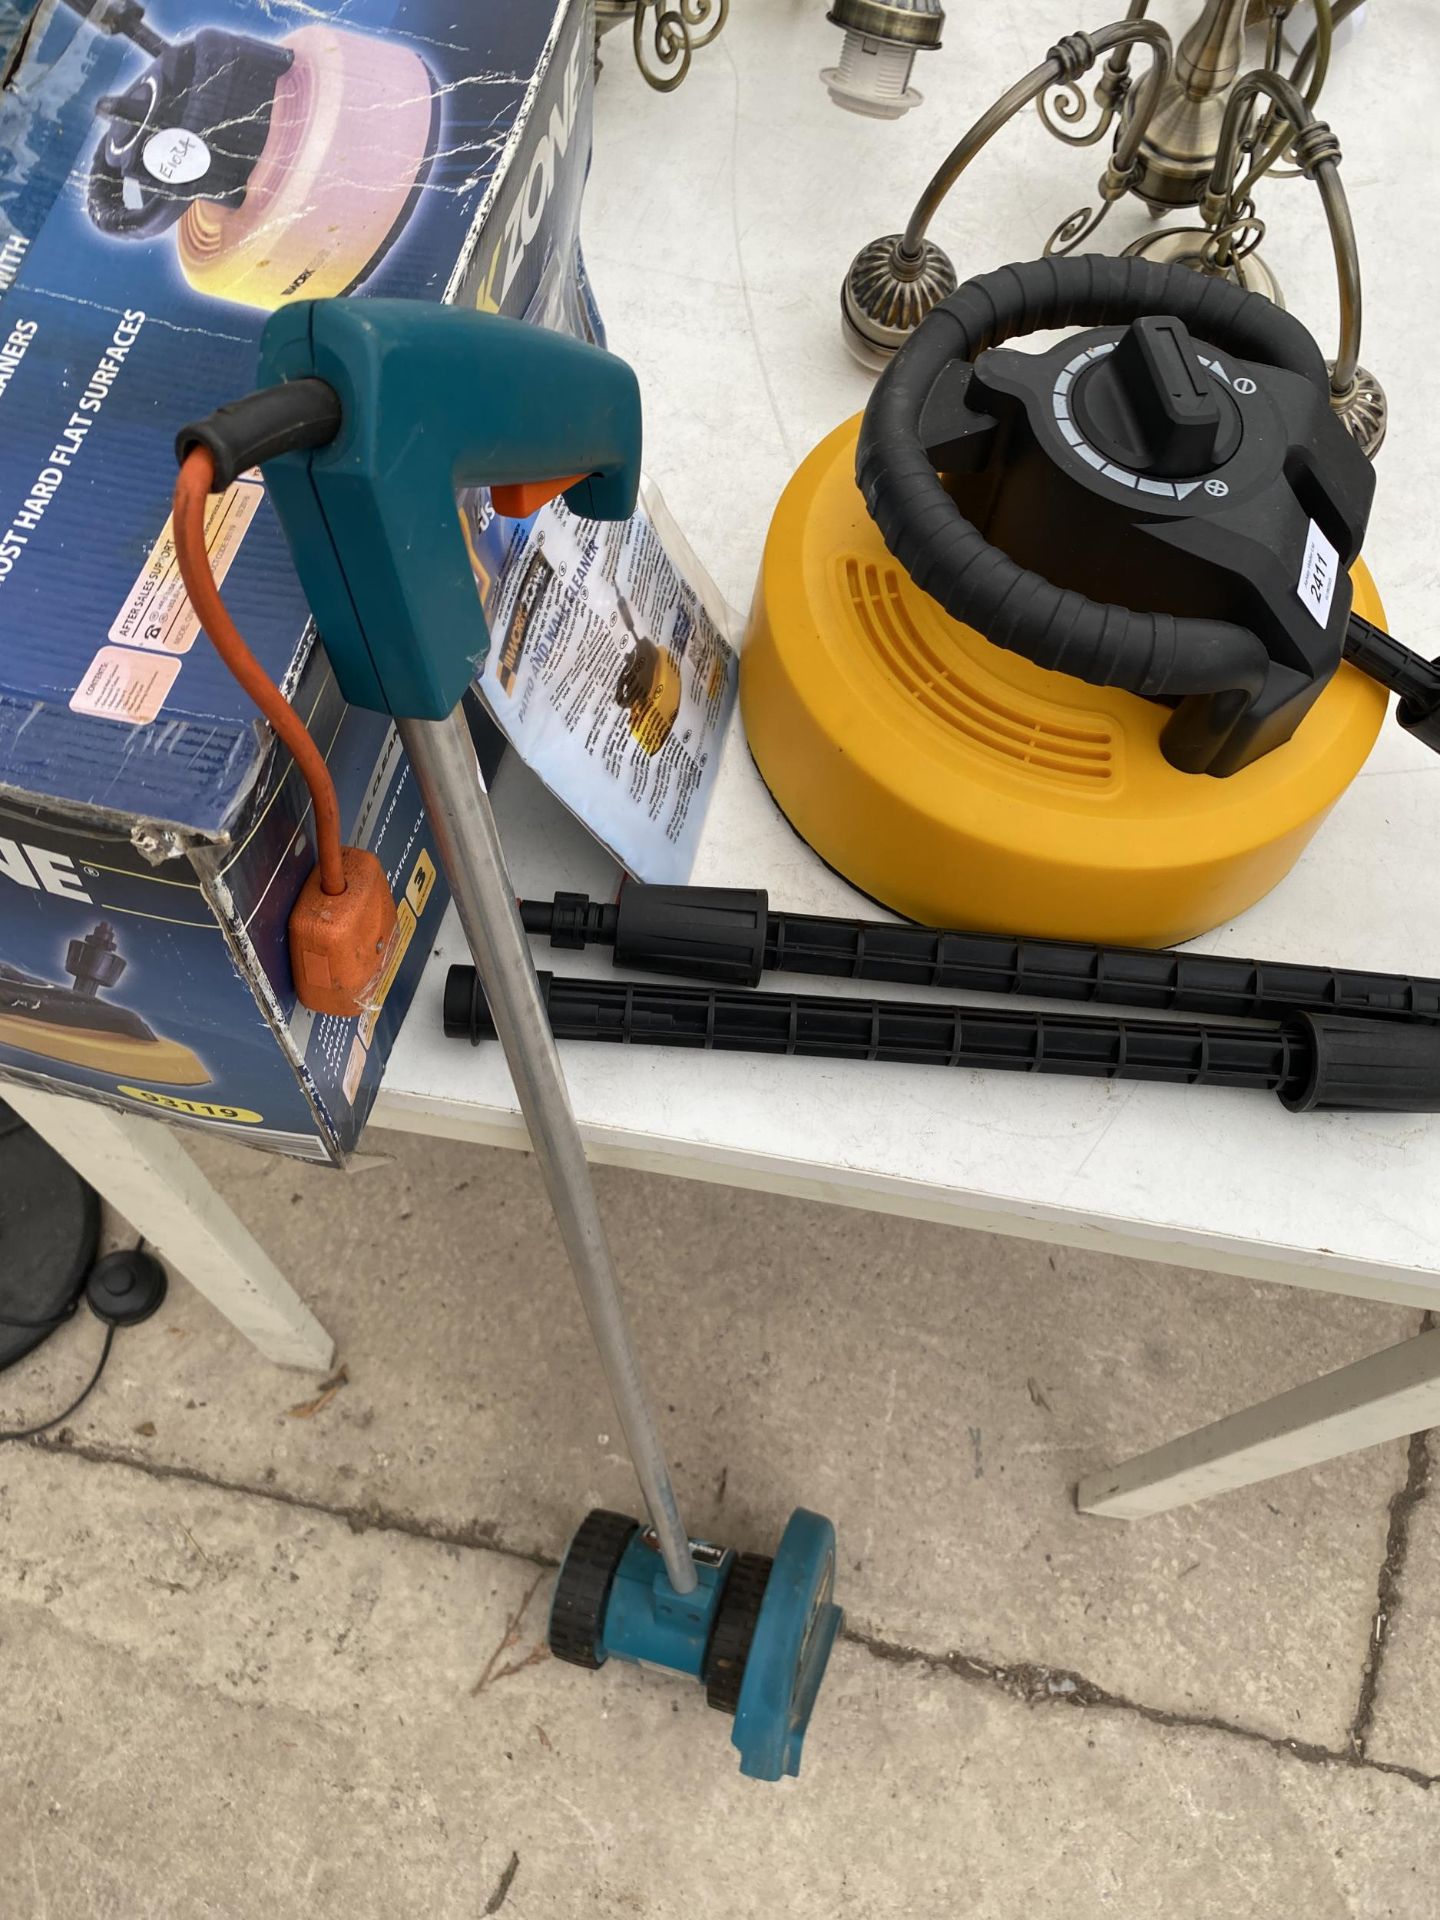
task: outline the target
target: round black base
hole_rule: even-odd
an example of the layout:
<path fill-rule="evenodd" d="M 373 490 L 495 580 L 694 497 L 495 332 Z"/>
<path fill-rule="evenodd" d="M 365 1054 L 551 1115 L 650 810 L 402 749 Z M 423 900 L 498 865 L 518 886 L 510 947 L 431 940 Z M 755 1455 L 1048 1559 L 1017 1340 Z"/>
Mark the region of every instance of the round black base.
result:
<path fill-rule="evenodd" d="M 112 1252 L 95 1265 L 86 1284 L 86 1300 L 93 1314 L 104 1323 L 117 1327 L 133 1326 L 151 1317 L 163 1303 L 169 1287 L 164 1267 L 156 1257 L 138 1248 Z"/>

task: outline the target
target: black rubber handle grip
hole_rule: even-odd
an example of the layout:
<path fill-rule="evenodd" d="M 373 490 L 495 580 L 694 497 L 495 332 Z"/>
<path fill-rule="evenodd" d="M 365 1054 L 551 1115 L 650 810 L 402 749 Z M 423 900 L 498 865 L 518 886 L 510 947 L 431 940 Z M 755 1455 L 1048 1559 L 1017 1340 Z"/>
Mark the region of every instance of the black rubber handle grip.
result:
<path fill-rule="evenodd" d="M 965 519 L 932 467 L 919 437 L 923 408 L 938 378 L 952 361 L 973 361 L 982 351 L 1022 334 L 1073 325 L 1123 325 L 1145 314 L 1171 314 L 1206 341 L 1242 358 L 1297 373 L 1328 392 L 1328 376 L 1321 352 L 1302 324 L 1262 296 L 1180 266 L 1092 254 L 1011 265 L 967 282 L 931 312 L 881 376 L 864 414 L 857 450 L 857 482 L 886 545 L 914 581 L 953 617 L 973 627 L 996 645 L 1087 682 L 1154 698 L 1233 692 L 1247 699 L 1257 693 L 1267 672 L 1267 651 L 1257 635 L 1232 622 L 1139 612 L 1089 599 L 1016 564 Z"/>

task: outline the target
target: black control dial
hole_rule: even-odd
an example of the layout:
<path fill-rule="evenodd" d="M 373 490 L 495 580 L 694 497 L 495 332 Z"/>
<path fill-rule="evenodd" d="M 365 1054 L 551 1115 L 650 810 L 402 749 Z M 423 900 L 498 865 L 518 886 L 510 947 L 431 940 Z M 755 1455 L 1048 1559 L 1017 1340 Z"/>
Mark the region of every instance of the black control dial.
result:
<path fill-rule="evenodd" d="M 1124 469 L 1161 478 L 1189 478 L 1211 472 L 1231 458 L 1239 446 L 1242 430 L 1239 409 L 1207 368 L 1182 320 L 1166 314 L 1138 318 L 1117 340 L 1112 351 L 1093 361 L 1074 384 L 1070 409 L 1078 428 L 1096 449 Z"/>

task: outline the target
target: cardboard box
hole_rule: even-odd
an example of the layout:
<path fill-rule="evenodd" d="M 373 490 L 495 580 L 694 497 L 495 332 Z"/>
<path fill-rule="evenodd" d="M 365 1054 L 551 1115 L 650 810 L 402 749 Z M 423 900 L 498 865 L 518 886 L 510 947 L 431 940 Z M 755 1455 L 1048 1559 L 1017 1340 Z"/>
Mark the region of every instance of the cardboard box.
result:
<path fill-rule="evenodd" d="M 446 898 L 414 780 L 387 721 L 341 701 L 257 474 L 212 503 L 211 556 L 242 633 L 300 710 L 330 760 L 348 837 L 375 850 L 393 882 L 406 944 L 377 1019 L 315 1018 L 295 1003 L 284 939 L 289 908 L 315 855 L 304 783 L 198 632 L 176 577 L 168 527 L 176 428 L 253 386 L 257 340 L 270 308 L 290 298 L 345 292 L 460 301 L 598 336 L 577 246 L 578 213 L 590 140 L 593 14 L 580 0 L 352 0 L 343 8 L 277 9 L 263 0 L 97 0 L 46 0 L 0 99 L 0 361 L 0 1075 L 240 1134 L 253 1143 L 335 1160 L 356 1143 Z"/>

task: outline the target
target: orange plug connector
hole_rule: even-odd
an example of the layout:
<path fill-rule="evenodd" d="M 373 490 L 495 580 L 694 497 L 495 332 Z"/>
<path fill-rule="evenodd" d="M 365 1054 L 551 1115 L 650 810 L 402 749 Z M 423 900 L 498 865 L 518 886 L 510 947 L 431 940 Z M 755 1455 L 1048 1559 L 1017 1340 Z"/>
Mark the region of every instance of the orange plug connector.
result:
<path fill-rule="evenodd" d="M 352 1018 L 374 1006 L 398 920 L 383 868 L 372 852 L 342 845 L 338 803 L 330 770 L 299 715 L 261 667 L 231 619 L 212 576 L 205 536 L 205 511 L 214 476 L 213 455 L 198 444 L 185 455 L 176 484 L 172 511 L 178 569 L 197 616 L 223 662 L 289 749 L 310 792 L 315 814 L 318 860 L 292 909 L 288 930 L 292 971 L 300 1003 L 316 1012 Z"/>

